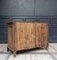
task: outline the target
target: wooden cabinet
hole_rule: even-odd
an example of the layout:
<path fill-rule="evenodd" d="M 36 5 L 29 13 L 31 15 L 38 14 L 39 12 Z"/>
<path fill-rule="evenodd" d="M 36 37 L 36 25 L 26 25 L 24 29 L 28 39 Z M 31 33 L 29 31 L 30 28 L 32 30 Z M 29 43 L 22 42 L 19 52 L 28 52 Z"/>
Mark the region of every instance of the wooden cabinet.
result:
<path fill-rule="evenodd" d="M 44 23 L 32 22 L 9 22 L 8 25 L 8 49 L 12 50 L 14 54 L 14 57 L 16 55 L 16 51 L 24 50 L 29 49 L 41 47 L 39 48 L 48 48 L 48 23 Z"/>

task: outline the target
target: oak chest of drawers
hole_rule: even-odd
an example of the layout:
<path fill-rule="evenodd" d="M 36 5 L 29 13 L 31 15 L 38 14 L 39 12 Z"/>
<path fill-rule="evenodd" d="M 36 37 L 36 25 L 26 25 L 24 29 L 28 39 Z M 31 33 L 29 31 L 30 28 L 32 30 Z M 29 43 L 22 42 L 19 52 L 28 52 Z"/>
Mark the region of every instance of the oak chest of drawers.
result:
<path fill-rule="evenodd" d="M 12 52 L 13 50 L 14 56 L 16 55 L 16 51 L 24 50 L 29 49 L 41 47 L 39 48 L 48 48 L 48 23 L 44 23 L 34 22 L 14 22 L 16 23 L 12 22 L 9 22 L 8 25 L 8 50 L 9 48 Z"/>

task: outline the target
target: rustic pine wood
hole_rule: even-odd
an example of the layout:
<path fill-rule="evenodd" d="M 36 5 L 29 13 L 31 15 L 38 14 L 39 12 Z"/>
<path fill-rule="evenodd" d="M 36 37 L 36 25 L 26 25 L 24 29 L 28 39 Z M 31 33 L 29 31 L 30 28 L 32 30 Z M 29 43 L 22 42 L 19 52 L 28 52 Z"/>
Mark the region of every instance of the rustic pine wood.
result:
<path fill-rule="evenodd" d="M 36 23 L 36 47 L 40 47 L 47 48 L 48 46 L 48 24 L 46 23 Z"/>
<path fill-rule="evenodd" d="M 8 43 L 9 41 L 8 46 L 10 49 L 13 49 L 13 24 L 9 24 L 8 27 Z"/>
<path fill-rule="evenodd" d="M 48 23 L 44 23 L 32 22 L 16 22 L 12 23 L 14 22 L 9 22 L 8 25 L 8 48 L 13 51 L 15 57 L 16 55 L 16 51 L 24 50 L 29 49 L 41 47 L 39 48 L 46 48 L 47 50 L 48 46 Z"/>

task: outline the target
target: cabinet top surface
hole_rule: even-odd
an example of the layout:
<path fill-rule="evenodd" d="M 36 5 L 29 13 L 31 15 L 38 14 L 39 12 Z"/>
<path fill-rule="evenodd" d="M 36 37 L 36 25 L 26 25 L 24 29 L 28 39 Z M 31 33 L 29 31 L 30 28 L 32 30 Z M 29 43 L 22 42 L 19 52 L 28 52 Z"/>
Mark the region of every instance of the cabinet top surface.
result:
<path fill-rule="evenodd" d="M 49 24 L 47 22 L 43 22 L 33 21 L 16 21 L 14 22 L 8 22 L 8 24 L 11 24 L 19 22 L 20 23 L 40 23 Z"/>

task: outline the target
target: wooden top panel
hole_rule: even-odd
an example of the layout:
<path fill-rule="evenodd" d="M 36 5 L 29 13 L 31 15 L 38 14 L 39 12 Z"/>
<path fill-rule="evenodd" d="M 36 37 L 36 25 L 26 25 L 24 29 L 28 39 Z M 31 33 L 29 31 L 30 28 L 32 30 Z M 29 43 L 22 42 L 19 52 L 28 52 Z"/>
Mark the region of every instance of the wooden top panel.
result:
<path fill-rule="evenodd" d="M 42 22 L 30 21 L 32 22 L 28 21 L 17 21 L 13 22 L 8 22 L 8 25 L 11 25 L 18 22 L 23 23 L 40 23 L 43 24 L 41 23 L 48 24 L 47 22 Z"/>

